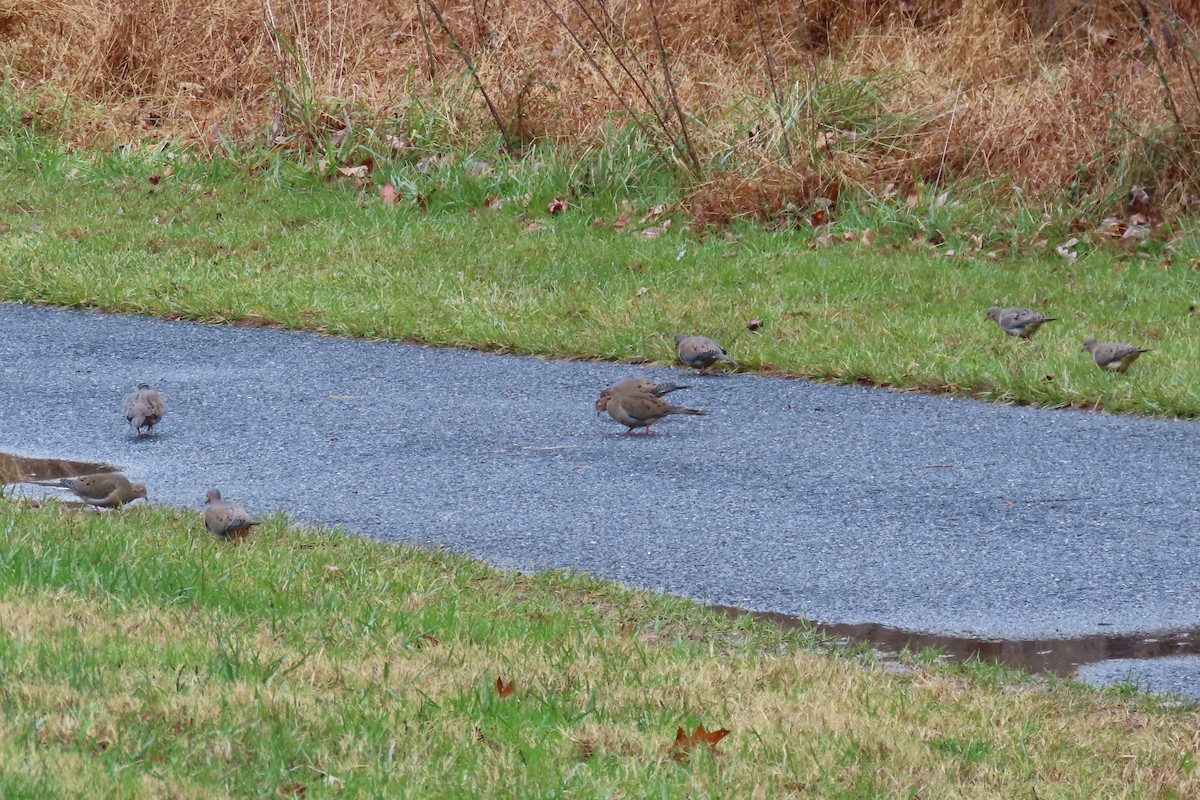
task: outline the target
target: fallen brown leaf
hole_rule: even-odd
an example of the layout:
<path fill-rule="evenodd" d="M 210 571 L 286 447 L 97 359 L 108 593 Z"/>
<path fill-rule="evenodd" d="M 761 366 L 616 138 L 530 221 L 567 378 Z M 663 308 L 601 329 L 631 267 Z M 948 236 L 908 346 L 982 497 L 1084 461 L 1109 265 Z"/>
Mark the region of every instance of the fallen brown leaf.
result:
<path fill-rule="evenodd" d="M 384 184 L 379 187 L 379 195 L 384 205 L 390 206 L 395 204 L 396 200 L 396 194 L 394 186 L 390 182 Z"/>
<path fill-rule="evenodd" d="M 506 685 L 501 676 L 496 679 L 496 688 L 499 696 L 503 698 L 511 695 L 514 690 L 514 685 L 513 681 L 509 681 Z"/>
<path fill-rule="evenodd" d="M 688 760 L 691 750 L 698 745 L 707 744 L 714 753 L 719 753 L 716 748 L 716 744 L 732 732 L 727 729 L 721 729 L 709 732 L 702 725 L 698 725 L 693 734 L 687 735 L 682 727 L 677 728 L 677 734 L 674 742 L 670 749 L 672 758 L 678 761 Z"/>
<path fill-rule="evenodd" d="M 561 197 L 557 197 L 548 204 L 546 209 L 548 213 L 553 214 L 560 213 L 568 208 L 568 203 L 565 197 Z"/>

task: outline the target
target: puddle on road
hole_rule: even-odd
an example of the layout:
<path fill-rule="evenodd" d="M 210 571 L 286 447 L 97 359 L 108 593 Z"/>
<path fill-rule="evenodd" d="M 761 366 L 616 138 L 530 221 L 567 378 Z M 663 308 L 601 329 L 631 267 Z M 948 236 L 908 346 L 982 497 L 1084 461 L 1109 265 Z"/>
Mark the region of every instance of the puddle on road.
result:
<path fill-rule="evenodd" d="M 107 464 L 58 459 L 32 458 L 4 452 L 0 452 L 0 486 L 30 480 L 51 480 L 63 477 L 72 477 L 87 474 L 118 471 L 117 467 Z"/>
<path fill-rule="evenodd" d="M 950 636 L 907 631 L 876 624 L 842 624 L 826 625 L 783 614 L 750 611 L 726 606 L 709 606 L 715 610 L 733 614 L 749 614 L 757 619 L 772 622 L 786 629 L 815 629 L 833 638 L 868 643 L 885 654 L 897 655 L 906 648 L 912 652 L 937 648 L 948 660 L 965 661 L 972 658 L 1026 669 L 1035 674 L 1050 673 L 1065 677 L 1073 675 L 1080 666 L 1112 659 L 1153 659 L 1168 656 L 1200 654 L 1200 628 L 1156 633 L 1096 634 L 1070 639 L 1001 640 Z"/>

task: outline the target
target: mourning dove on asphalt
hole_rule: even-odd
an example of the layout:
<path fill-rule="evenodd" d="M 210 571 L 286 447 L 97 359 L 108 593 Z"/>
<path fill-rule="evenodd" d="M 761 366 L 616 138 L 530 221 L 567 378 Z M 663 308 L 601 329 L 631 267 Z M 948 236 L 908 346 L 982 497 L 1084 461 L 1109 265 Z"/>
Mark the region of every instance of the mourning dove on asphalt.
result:
<path fill-rule="evenodd" d="M 1129 367 L 1142 353 L 1149 352 L 1148 349 L 1137 348 L 1131 345 L 1119 343 L 1100 343 L 1091 337 L 1087 337 L 1083 343 L 1083 349 L 1091 352 L 1094 362 L 1105 371 L 1124 373 Z"/>
<path fill-rule="evenodd" d="M 220 492 L 216 489 L 209 489 L 206 494 L 206 501 L 204 519 L 207 530 L 212 534 L 226 541 L 240 539 L 247 535 L 252 527 L 261 524 L 259 520 L 252 518 L 240 503 L 222 500 Z"/>
<path fill-rule="evenodd" d="M 629 428 L 625 433 L 630 434 L 636 427 L 644 427 L 647 435 L 651 433 L 650 426 L 659 420 L 671 414 L 704 415 L 708 412 L 672 405 L 648 392 L 632 390 L 613 394 L 606 400 L 605 409 L 611 418 Z"/>
<path fill-rule="evenodd" d="M 619 380 L 601 391 L 595 407 L 598 414 L 604 411 L 608 398 L 617 393 L 632 391 L 638 391 L 647 392 L 657 397 L 662 396 L 676 390 L 690 388 L 685 385 L 672 382 L 658 383 L 647 378 L 633 377 L 629 377 Z"/>
<path fill-rule="evenodd" d="M 686 336 L 678 333 L 675 338 L 678 356 L 686 366 L 698 368 L 700 375 L 707 374 L 708 368 L 718 361 L 724 361 L 736 367 L 736 362 L 729 358 L 718 344 L 709 338 L 702 336 Z"/>
<path fill-rule="evenodd" d="M 50 481 L 31 481 L 38 485 L 68 489 L 85 502 L 94 506 L 108 508 L 117 508 L 136 499 L 147 497 L 147 489 L 143 483 L 132 483 L 121 473 L 109 472 L 70 477 L 65 477 Z"/>
<path fill-rule="evenodd" d="M 1030 339 L 1044 323 L 1057 319 L 1042 316 L 1026 308 L 1020 307 L 1002 308 L 996 304 L 987 309 L 986 315 L 988 319 L 995 321 L 1006 334 L 1024 339 Z"/>
<path fill-rule="evenodd" d="M 145 383 L 141 383 L 134 392 L 124 395 L 124 414 L 129 424 L 135 428 L 137 438 L 142 435 L 142 428 L 148 434 L 161 419 L 164 412 L 164 402 L 161 394 Z"/>

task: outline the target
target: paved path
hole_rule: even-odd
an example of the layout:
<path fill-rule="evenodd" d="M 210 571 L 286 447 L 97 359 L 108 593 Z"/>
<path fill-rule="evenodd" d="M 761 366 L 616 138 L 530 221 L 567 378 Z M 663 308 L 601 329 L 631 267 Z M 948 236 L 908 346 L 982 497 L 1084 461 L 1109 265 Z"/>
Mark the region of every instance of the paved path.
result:
<path fill-rule="evenodd" d="M 519 568 L 573 567 L 637 586 L 664 589 L 715 603 L 776 611 L 833 623 L 870 622 L 917 630 L 1009 639 L 1200 627 L 1200 515 L 1195 498 L 1200 469 L 1200 424 L 1006 407 L 964 400 L 751 376 L 691 377 L 677 370 L 499 356 L 472 352 L 0 304 L 0 449 L 24 454 L 114 461 L 148 482 L 155 500 L 198 507 L 209 485 L 259 511 L 282 507 L 298 518 L 342 526 L 386 539 L 431 542 Z M 628 373 L 687 380 L 694 388 L 672 396 L 712 415 L 668 419 L 650 437 L 618 435 L 622 428 L 591 410 L 598 389 Z M 143 379 L 164 391 L 169 413 L 152 439 L 133 441 L 119 412 L 121 395 Z"/>

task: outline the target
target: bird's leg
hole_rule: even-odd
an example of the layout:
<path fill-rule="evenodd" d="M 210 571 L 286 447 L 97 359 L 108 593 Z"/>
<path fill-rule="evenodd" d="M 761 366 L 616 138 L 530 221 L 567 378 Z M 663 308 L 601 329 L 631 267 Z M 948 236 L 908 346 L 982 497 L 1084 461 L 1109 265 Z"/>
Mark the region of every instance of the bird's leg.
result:
<path fill-rule="evenodd" d="M 651 429 L 649 425 L 647 425 L 645 429 L 645 435 L 651 435 Z"/>

